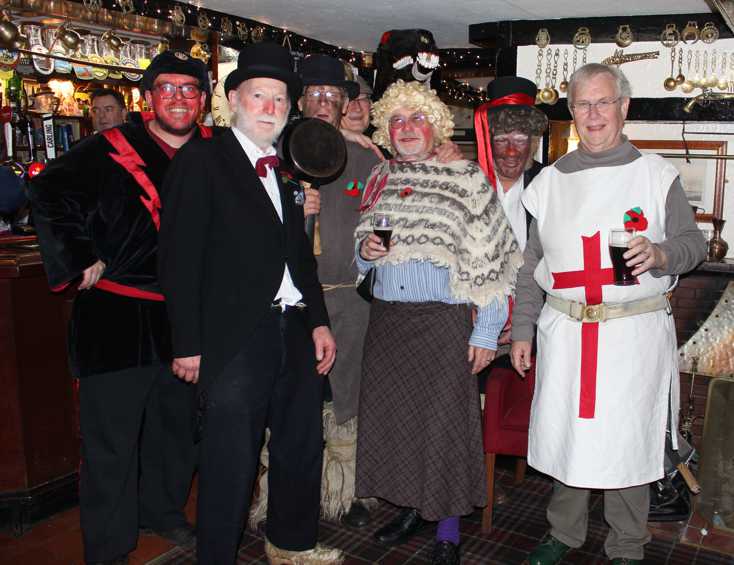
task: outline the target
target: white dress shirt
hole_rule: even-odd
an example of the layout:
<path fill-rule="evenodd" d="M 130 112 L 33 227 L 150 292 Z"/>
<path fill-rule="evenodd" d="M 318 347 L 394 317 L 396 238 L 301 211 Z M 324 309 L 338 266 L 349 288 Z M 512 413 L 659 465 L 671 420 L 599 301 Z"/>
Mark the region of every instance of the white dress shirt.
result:
<path fill-rule="evenodd" d="M 521 175 L 513 185 L 506 192 L 501 182 L 497 176 L 497 194 L 521 250 L 524 251 L 527 241 L 527 222 L 525 209 L 521 201 L 521 198 L 524 187 L 524 175 Z"/>
<path fill-rule="evenodd" d="M 274 302 L 279 300 L 282 305 L 296 305 L 302 298 L 302 294 L 296 287 L 293 282 L 286 262 L 284 266 L 284 272 L 280 286 L 274 298 Z M 276 155 L 276 149 L 271 146 L 267 150 L 263 151 L 242 132 L 233 126 L 232 131 L 238 141 L 252 164 L 254 168 L 259 158 L 274 155 Z M 275 171 L 270 166 L 266 167 L 267 173 L 266 177 L 260 177 L 261 182 L 267 193 L 272 203 L 281 222 L 283 221 L 283 215 L 279 189 Z"/>

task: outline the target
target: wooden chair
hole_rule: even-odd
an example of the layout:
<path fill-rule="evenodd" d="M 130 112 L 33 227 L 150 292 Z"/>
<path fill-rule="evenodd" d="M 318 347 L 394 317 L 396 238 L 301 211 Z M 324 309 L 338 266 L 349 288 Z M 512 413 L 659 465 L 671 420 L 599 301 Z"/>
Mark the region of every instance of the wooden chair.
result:
<path fill-rule="evenodd" d="M 519 457 L 515 467 L 514 485 L 518 484 L 524 479 L 527 463 L 526 459 L 527 453 L 530 410 L 535 384 L 535 362 L 523 378 L 511 367 L 501 366 L 492 368 L 488 376 L 485 389 L 484 423 L 484 441 L 488 506 L 483 510 L 482 523 L 482 534 L 488 534 L 492 529 L 496 455 L 510 455 Z"/>

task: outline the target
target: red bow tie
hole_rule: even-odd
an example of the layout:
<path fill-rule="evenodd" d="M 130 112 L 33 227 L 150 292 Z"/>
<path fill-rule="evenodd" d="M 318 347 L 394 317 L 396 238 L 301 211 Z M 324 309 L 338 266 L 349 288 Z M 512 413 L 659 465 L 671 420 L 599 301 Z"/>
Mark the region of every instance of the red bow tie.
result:
<path fill-rule="evenodd" d="M 268 166 L 273 169 L 279 166 L 279 160 L 277 156 L 273 155 L 259 158 L 256 163 L 255 168 L 257 174 L 261 177 L 267 177 L 267 171 L 266 167 Z"/>

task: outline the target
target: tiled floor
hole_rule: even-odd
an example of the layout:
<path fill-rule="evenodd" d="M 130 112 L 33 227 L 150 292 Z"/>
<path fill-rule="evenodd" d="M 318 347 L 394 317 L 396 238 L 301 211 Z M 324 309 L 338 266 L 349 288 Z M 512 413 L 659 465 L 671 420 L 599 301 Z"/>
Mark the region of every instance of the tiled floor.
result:
<path fill-rule="evenodd" d="M 19 539 L 0 532 L 0 565 L 84 565 L 81 533 L 79 522 L 79 507 L 58 514 L 49 519 L 35 525 Z M 174 545 L 156 536 L 141 535 L 138 542 L 138 547 L 130 556 L 130 565 L 143 565 L 172 549 Z M 187 515 L 190 520 L 194 520 L 196 501 L 196 488 L 194 488 L 186 508 Z"/>
<path fill-rule="evenodd" d="M 462 520 L 463 560 L 466 564 L 518 565 L 546 530 L 544 510 L 550 488 L 546 481 L 532 476 L 511 493 L 510 502 L 495 514 L 495 529 L 488 538 L 479 532 L 479 513 Z M 0 565 L 83 565 L 83 557 L 78 508 L 73 508 L 35 525 L 21 539 L 0 533 Z M 647 563 L 674 565 L 734 564 L 734 557 L 710 553 L 705 550 L 718 550 L 732 555 L 734 548 L 731 537 L 722 538 L 722 534 L 713 531 L 702 537 L 701 528 L 706 526 L 695 516 L 688 523 L 652 524 L 651 529 L 655 539 L 647 548 Z M 321 540 L 347 550 L 349 565 L 377 563 L 383 565 L 418 564 L 430 562 L 431 532 L 418 536 L 405 546 L 389 550 L 372 542 L 369 532 L 357 531 L 322 522 Z M 159 564 L 174 565 L 195 563 L 192 552 L 179 550 L 157 536 L 141 536 L 136 550 L 131 556 L 131 565 Z M 609 562 L 603 557 L 603 540 L 607 528 L 601 521 L 600 496 L 591 507 L 589 538 L 583 549 L 571 553 L 563 563 L 577 565 L 602 565 Z M 262 537 L 247 532 L 244 536 L 237 563 L 264 564 Z M 188 517 L 193 521 L 196 496 L 195 487 L 186 508 Z M 378 513 L 378 522 L 385 522 L 394 511 L 383 507 Z M 510 472 L 506 472 L 502 482 L 510 482 Z"/>

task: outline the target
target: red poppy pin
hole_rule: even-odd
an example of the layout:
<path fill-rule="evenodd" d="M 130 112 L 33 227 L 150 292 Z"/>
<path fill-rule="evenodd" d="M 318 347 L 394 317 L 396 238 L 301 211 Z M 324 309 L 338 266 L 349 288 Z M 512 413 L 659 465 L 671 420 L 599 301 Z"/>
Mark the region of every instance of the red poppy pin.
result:
<path fill-rule="evenodd" d="M 640 207 L 635 207 L 625 212 L 623 219 L 624 223 L 624 229 L 629 230 L 644 231 L 648 228 L 648 223 L 647 219 L 644 215 L 644 213 Z"/>
<path fill-rule="evenodd" d="M 342 191 L 347 195 L 353 197 L 360 197 L 363 190 L 364 190 L 364 186 L 362 182 L 358 181 L 358 179 L 354 179 L 348 183 L 346 188 Z"/>
<path fill-rule="evenodd" d="M 410 187 L 406 187 L 406 188 L 402 190 L 399 194 L 400 198 L 406 198 L 412 194 L 414 190 Z"/>

